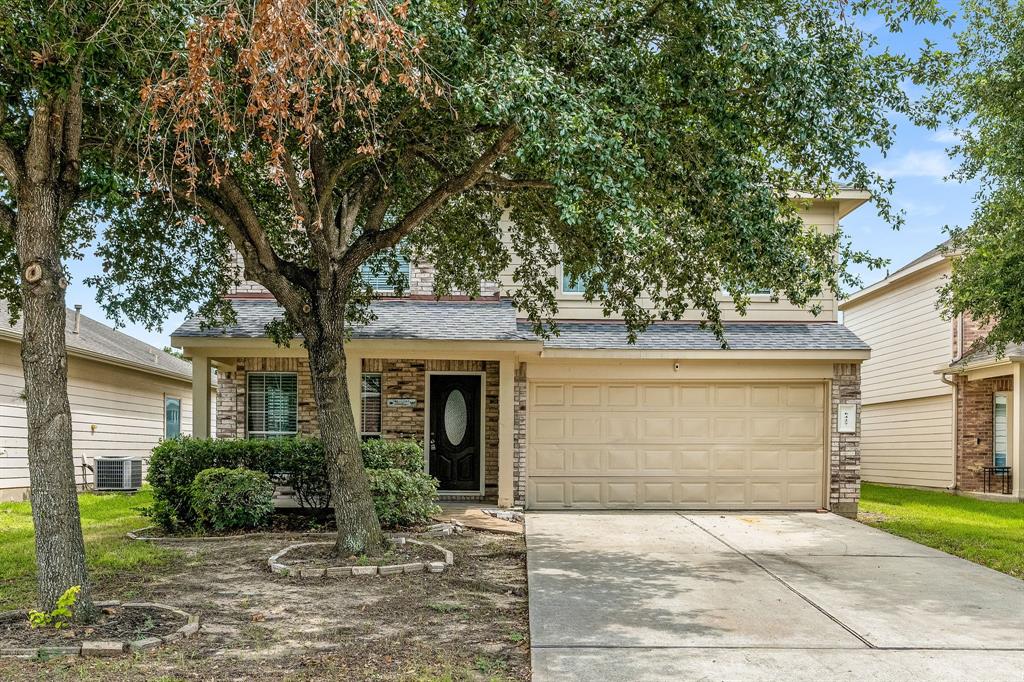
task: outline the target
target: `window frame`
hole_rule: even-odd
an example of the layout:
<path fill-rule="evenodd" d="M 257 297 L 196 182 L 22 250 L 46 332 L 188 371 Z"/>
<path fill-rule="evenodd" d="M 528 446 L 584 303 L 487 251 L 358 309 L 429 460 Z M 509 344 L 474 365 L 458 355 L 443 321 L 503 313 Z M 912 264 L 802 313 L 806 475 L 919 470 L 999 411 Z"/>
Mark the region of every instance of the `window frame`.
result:
<path fill-rule="evenodd" d="M 182 421 L 183 407 L 183 401 L 181 397 L 165 394 L 163 404 L 163 429 L 164 439 L 177 438 L 182 435 L 183 425 Z M 178 407 L 178 433 L 174 436 L 168 436 L 168 429 L 167 410 L 168 404 L 172 401 L 176 402 Z"/>
<path fill-rule="evenodd" d="M 566 288 L 567 280 L 566 282 L 567 274 L 565 271 L 564 263 L 559 263 L 558 269 L 559 279 L 559 293 L 564 296 L 578 297 L 582 298 L 586 292 L 586 279 L 581 277 L 577 281 L 577 286 L 582 288 L 578 291 Z"/>
<path fill-rule="evenodd" d="M 360 376 L 361 391 L 360 392 L 360 439 L 365 440 L 375 438 L 381 438 L 383 434 L 383 411 L 384 407 L 383 390 L 383 372 L 362 372 Z M 364 431 L 366 410 L 366 397 L 378 397 L 379 402 L 377 431 Z M 370 376 L 374 376 L 378 378 L 378 388 L 377 392 L 367 392 L 366 387 L 365 379 Z"/>
<path fill-rule="evenodd" d="M 992 419 L 992 466 L 997 467 L 1004 467 L 1009 465 L 1011 442 L 1011 421 L 1010 416 L 1011 412 L 1012 398 L 1010 393 L 1006 391 L 997 391 L 993 393 L 992 406 L 993 406 Z M 996 447 L 997 434 L 996 411 L 996 406 L 1000 398 L 1002 398 L 1005 409 L 1003 417 L 1005 421 L 1005 450 L 1002 454 L 1003 460 L 1000 465 Z"/>
<path fill-rule="evenodd" d="M 395 294 L 397 289 L 386 281 L 390 271 L 385 272 L 378 275 L 367 270 L 371 267 L 369 263 L 363 263 L 359 270 L 361 279 L 372 287 L 375 294 Z M 407 283 L 407 288 L 411 283 L 411 261 L 408 257 L 401 255 L 395 256 L 399 262 L 399 271 L 405 275 Z M 382 283 L 383 287 L 378 287 L 376 283 Z"/>
<path fill-rule="evenodd" d="M 264 439 L 282 437 L 290 437 L 298 435 L 300 427 L 299 422 L 298 398 L 299 390 L 298 373 L 285 371 L 257 371 L 255 372 L 246 372 L 245 419 L 245 430 L 246 438 Z M 250 419 L 251 401 L 253 393 L 251 386 L 251 381 L 254 376 L 290 376 L 295 378 L 295 431 L 255 431 L 251 429 Z M 266 391 L 264 391 L 264 411 L 266 414 Z"/>

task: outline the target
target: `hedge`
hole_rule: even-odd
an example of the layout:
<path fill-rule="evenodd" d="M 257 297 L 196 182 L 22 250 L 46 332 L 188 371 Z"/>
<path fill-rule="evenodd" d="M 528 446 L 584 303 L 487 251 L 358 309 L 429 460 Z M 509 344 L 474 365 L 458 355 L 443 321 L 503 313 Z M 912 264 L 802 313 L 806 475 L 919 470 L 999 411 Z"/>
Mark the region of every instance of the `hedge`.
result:
<path fill-rule="evenodd" d="M 147 479 L 154 489 L 154 502 L 148 514 L 168 532 L 180 532 L 202 528 L 192 504 L 191 484 L 202 470 L 218 467 L 232 469 L 240 467 L 265 473 L 274 484 L 291 487 L 301 508 L 324 511 L 330 505 L 330 485 L 321 441 L 316 438 L 300 437 L 268 439 L 201 439 L 182 437 L 161 442 L 153 451 Z M 379 515 L 383 525 L 408 525 L 427 521 L 437 508 L 435 504 L 437 481 L 424 473 L 424 459 L 422 449 L 416 441 L 379 439 L 363 442 L 363 464 L 371 471 L 395 471 L 400 473 L 369 477 Z"/>
<path fill-rule="evenodd" d="M 203 470 L 197 474 L 191 486 L 191 506 L 200 527 L 217 531 L 260 528 L 268 523 L 274 508 L 273 501 L 274 487 L 266 473 L 241 467 L 237 468 L 214 467 Z"/>

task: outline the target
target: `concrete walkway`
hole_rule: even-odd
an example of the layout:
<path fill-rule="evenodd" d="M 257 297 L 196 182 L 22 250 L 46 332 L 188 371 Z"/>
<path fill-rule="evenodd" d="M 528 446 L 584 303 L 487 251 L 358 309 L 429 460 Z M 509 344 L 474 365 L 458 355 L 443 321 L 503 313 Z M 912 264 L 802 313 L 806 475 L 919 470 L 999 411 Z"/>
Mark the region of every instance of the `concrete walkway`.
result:
<path fill-rule="evenodd" d="M 1024 582 L 858 523 L 831 514 L 566 513 L 528 513 L 526 525 L 533 674 L 536 682 L 576 680 L 947 680 L 1024 681 Z"/>

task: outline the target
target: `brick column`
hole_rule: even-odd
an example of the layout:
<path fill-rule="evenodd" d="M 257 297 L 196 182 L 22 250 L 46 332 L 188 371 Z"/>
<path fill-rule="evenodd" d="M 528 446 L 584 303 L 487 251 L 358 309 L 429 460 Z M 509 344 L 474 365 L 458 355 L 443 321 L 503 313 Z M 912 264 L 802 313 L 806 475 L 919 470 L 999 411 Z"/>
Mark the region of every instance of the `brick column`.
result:
<path fill-rule="evenodd" d="M 852 518 L 856 518 L 860 492 L 860 456 L 861 410 L 860 365 L 856 363 L 836 363 L 833 367 L 833 376 L 830 400 L 831 404 L 829 475 L 829 507 L 835 513 Z M 855 433 L 839 433 L 837 428 L 838 420 L 838 408 L 840 403 L 857 405 L 856 429 Z"/>
<path fill-rule="evenodd" d="M 513 476 L 514 502 L 515 506 L 526 507 L 527 478 L 528 398 L 526 367 L 526 363 L 519 363 L 516 369 L 514 377 L 514 398 L 515 406 L 513 436 Z"/>

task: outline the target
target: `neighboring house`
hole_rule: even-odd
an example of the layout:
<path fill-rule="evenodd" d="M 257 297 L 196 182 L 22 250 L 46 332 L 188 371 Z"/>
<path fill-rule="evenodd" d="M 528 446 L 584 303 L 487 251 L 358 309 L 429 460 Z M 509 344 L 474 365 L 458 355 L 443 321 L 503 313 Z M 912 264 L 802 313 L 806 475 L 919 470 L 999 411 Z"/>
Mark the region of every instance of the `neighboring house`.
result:
<path fill-rule="evenodd" d="M 863 480 L 902 485 L 954 489 L 971 493 L 992 492 L 1024 498 L 1019 473 L 1024 465 L 1020 437 L 1022 430 L 1021 364 L 1024 348 L 1008 347 L 1005 358 L 997 358 L 977 345 L 985 332 L 966 316 L 944 321 L 937 307 L 938 289 L 951 272 L 951 264 L 941 245 L 841 303 L 844 323 L 872 347 L 872 356 L 862 367 L 861 473 Z"/>
<path fill-rule="evenodd" d="M 478 300 L 433 300 L 430 264 L 409 263 L 410 295 L 398 300 L 383 290 L 373 306 L 377 321 L 356 330 L 346 348 L 355 417 L 364 437 L 414 438 L 427 444 L 427 470 L 439 479 L 442 496 L 538 509 L 591 508 L 696 509 L 829 509 L 855 514 L 859 492 L 859 455 L 856 428 L 860 363 L 869 356 L 868 346 L 837 322 L 837 304 L 831 295 L 814 302 L 822 307 L 820 314 L 759 295 L 742 318 L 724 295 L 721 303 L 731 350 L 723 350 L 710 331 L 699 330 L 695 313 L 684 321 L 656 323 L 631 346 L 621 321 L 603 319 L 599 303 L 587 303 L 559 272 L 560 336 L 540 340 L 503 294 L 518 287 L 508 272 Z M 171 338 L 193 361 L 194 389 L 199 402 L 211 364 L 219 369 L 217 436 L 242 437 L 317 433 L 317 418 L 305 351 L 299 343 L 279 349 L 265 334 L 265 325 L 282 314 L 274 299 L 257 283 L 247 282 L 231 293 L 238 323 L 228 328 L 203 329 L 199 320 L 189 320 Z M 827 232 L 868 197 L 866 193 L 846 190 L 833 200 L 813 202 L 804 215 L 807 224 Z M 196 434 L 208 432 L 207 409 L 196 407 Z"/>
<path fill-rule="evenodd" d="M 67 311 L 66 338 L 68 357 L 68 391 L 72 417 L 76 480 L 80 488 L 95 487 L 96 461 L 123 458 L 140 460 L 138 464 L 102 463 L 100 488 L 135 487 L 143 480 L 150 452 L 162 438 L 192 433 L 192 370 L 189 363 L 84 316 L 77 308 Z M 0 500 L 26 500 L 30 484 L 27 454 L 27 431 L 23 374 L 20 355 L 22 333 L 21 320 L 12 327 L 6 304 L 0 301 Z"/>

